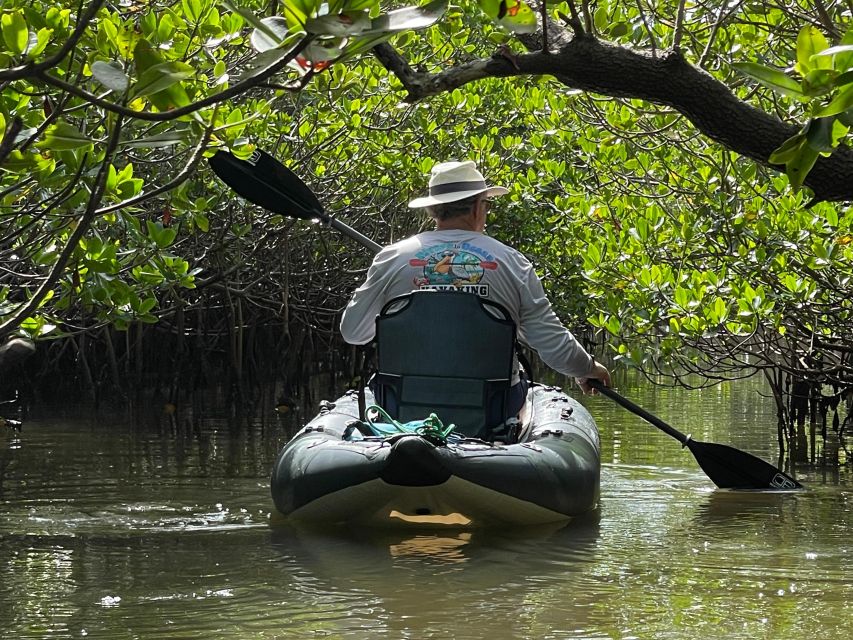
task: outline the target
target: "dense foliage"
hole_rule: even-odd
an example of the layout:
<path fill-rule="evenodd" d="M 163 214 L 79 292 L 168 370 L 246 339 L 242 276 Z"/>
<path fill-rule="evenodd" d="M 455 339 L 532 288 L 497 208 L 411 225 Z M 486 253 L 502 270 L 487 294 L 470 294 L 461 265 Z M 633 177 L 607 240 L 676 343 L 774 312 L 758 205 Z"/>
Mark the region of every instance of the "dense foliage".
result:
<path fill-rule="evenodd" d="M 331 211 L 382 243 L 426 225 L 405 208 L 406 199 L 421 193 L 431 164 L 450 157 L 475 159 L 490 179 L 512 189 L 497 205 L 488 232 L 526 252 L 538 265 L 561 317 L 617 359 L 650 372 L 734 377 L 764 369 L 781 384 L 785 374 L 848 385 L 853 371 L 851 280 L 853 276 L 853 153 L 850 148 L 852 38 L 850 1 L 624 2 L 521 4 L 508 0 L 438 2 L 391 13 L 403 3 L 356 0 L 105 2 L 7 0 L 3 3 L 0 63 L 0 334 L 25 334 L 44 342 L 39 373 L 78 377 L 91 389 L 149 371 L 177 386 L 223 370 L 239 382 L 273 372 L 294 387 L 313 367 L 353 376 L 356 366 L 335 335 L 336 318 L 371 257 L 336 234 L 245 205 L 216 180 L 202 159 L 221 146 L 247 156 L 256 145 L 270 151 L 304 177 Z"/>

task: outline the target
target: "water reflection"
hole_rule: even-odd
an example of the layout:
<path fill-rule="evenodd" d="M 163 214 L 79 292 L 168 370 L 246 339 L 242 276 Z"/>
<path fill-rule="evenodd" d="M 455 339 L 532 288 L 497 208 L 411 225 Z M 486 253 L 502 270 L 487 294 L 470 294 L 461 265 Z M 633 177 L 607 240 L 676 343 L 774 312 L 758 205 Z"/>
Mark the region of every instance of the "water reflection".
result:
<path fill-rule="evenodd" d="M 363 531 L 359 532 L 323 532 L 277 527 L 270 538 L 286 568 L 295 562 L 306 574 L 314 599 L 321 593 L 325 608 L 329 601 L 348 601 L 356 594 L 362 605 L 349 613 L 345 629 L 336 630 L 340 637 L 358 637 L 367 630 L 396 638 L 441 637 L 468 638 L 500 638 L 527 637 L 525 629 L 565 601 L 566 594 L 572 594 L 573 624 L 580 624 L 583 609 L 591 609 L 601 591 L 595 588 L 596 577 L 585 570 L 596 562 L 600 537 L 600 519 L 597 514 L 565 525 L 508 532 L 468 531 L 429 533 Z"/>
<path fill-rule="evenodd" d="M 279 423 L 235 423 L 210 417 L 187 421 L 158 419 L 144 425 L 115 418 L 44 417 L 0 444 L 0 638 L 219 639 L 365 638 L 546 639 L 565 638 L 766 638 L 846 640 L 853 615 L 853 497 L 850 468 L 803 469 L 809 491 L 792 494 L 718 492 L 679 444 L 602 397 L 587 400 L 601 427 L 604 450 L 601 509 L 592 518 L 556 528 L 498 532 L 449 530 L 417 533 L 295 529 L 272 518 L 267 473 L 290 428 Z M 624 386 L 622 391 L 673 424 L 707 440 L 729 443 L 769 460 L 774 454 L 775 415 L 741 387 L 686 395 Z"/>

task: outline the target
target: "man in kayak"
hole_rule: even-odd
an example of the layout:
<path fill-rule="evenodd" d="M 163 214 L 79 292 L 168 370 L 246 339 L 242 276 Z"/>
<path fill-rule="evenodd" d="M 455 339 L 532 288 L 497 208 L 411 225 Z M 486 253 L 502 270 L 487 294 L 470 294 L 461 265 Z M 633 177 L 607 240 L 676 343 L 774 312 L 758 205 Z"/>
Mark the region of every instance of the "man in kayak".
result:
<path fill-rule="evenodd" d="M 609 370 L 593 358 L 564 326 L 554 312 L 532 264 L 519 252 L 484 234 L 491 198 L 509 193 L 504 187 L 488 186 L 473 161 L 439 163 L 433 167 L 429 183 L 429 195 L 410 201 L 409 208 L 426 208 L 435 223 L 435 230 L 418 234 L 385 247 L 374 259 L 365 281 L 355 292 L 344 312 L 340 326 L 342 336 L 350 344 L 363 345 L 374 339 L 376 317 L 389 300 L 417 289 L 453 290 L 473 293 L 506 307 L 516 324 L 519 341 L 536 350 L 543 361 L 555 371 L 574 377 L 584 393 L 594 393 L 586 380 L 597 379 L 610 386 Z M 519 411 L 526 397 L 527 381 L 520 377 L 516 366 L 510 400 L 511 415 Z"/>

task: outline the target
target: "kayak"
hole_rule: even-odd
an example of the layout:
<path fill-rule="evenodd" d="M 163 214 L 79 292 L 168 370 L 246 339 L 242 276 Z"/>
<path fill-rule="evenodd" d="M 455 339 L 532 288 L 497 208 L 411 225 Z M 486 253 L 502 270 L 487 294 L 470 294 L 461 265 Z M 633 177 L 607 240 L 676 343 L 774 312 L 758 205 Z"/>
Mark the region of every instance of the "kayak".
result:
<path fill-rule="evenodd" d="M 467 528 L 538 525 L 566 521 L 597 508 L 600 488 L 600 440 L 594 420 L 584 407 L 557 387 L 533 384 L 519 417 L 520 427 L 516 443 L 489 442 L 452 433 L 444 437 L 433 430 L 393 430 L 375 435 L 359 419 L 358 393 L 352 390 L 333 402 L 321 403 L 320 412 L 283 446 L 273 467 L 270 492 L 278 512 L 293 522 L 308 524 L 355 524 L 371 526 L 463 527 Z M 365 390 L 366 405 L 373 405 L 373 394 Z"/>

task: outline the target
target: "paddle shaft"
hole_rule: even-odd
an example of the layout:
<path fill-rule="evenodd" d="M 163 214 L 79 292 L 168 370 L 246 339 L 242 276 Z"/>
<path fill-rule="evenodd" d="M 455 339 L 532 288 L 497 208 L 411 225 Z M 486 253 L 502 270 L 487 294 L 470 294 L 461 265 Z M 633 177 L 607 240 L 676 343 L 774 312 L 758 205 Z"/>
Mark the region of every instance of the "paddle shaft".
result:
<path fill-rule="evenodd" d="M 374 253 L 381 251 L 382 246 L 344 223 L 333 217 L 324 213 L 318 218 L 323 222 L 359 243 Z"/>
<path fill-rule="evenodd" d="M 593 389 L 613 400 L 636 415 L 640 417 L 685 445 L 690 438 L 656 416 L 648 412 L 610 388 L 605 386 L 600 380 L 591 378 L 586 381 Z"/>

